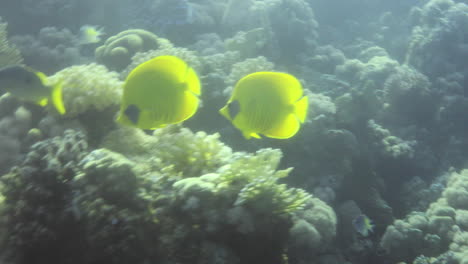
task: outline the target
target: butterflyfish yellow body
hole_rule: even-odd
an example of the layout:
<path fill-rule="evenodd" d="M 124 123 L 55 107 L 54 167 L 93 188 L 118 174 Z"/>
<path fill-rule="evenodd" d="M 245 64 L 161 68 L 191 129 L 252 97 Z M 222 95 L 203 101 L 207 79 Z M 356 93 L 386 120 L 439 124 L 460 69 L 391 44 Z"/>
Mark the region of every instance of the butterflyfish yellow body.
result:
<path fill-rule="evenodd" d="M 300 128 L 300 124 L 305 121 L 308 107 L 308 98 L 303 95 L 303 89 L 299 81 L 293 76 L 287 73 L 273 72 L 256 72 L 243 77 L 235 86 L 231 96 L 226 105 L 219 112 L 230 121 L 236 128 L 240 130 L 246 139 L 255 138 L 260 138 L 260 134 L 272 138 L 285 139 L 294 136 Z"/>
<path fill-rule="evenodd" d="M 179 123 L 193 116 L 197 110 L 201 91 L 201 87 L 200 82 L 196 73 L 188 64 L 178 57 L 172 56 L 158 56 L 137 66 L 128 76 L 125 81 L 120 111 L 118 116 L 117 121 L 125 125 L 136 127 L 143 129 L 155 129 L 171 124 Z"/>

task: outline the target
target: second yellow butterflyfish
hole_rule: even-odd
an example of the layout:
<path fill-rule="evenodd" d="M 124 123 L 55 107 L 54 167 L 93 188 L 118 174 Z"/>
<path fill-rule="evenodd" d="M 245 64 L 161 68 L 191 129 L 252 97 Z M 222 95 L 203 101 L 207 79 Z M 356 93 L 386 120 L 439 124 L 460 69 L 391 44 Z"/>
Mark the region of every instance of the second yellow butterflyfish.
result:
<path fill-rule="evenodd" d="M 240 130 L 246 139 L 253 137 L 260 138 L 260 134 L 272 138 L 286 139 L 292 137 L 298 132 L 301 123 L 305 122 L 308 106 L 308 98 L 303 95 L 303 89 L 299 81 L 293 76 L 287 73 L 275 72 L 256 72 L 243 77 L 235 86 L 231 96 L 226 105 L 219 111 L 222 115 L 232 122 L 235 127 Z"/>

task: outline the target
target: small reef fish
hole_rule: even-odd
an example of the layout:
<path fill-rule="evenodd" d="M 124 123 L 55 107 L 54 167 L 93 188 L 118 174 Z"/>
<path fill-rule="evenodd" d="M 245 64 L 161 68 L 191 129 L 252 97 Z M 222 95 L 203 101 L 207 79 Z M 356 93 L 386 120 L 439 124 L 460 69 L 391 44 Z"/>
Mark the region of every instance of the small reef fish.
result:
<path fill-rule="evenodd" d="M 63 104 L 62 95 L 62 87 L 60 83 L 53 86 L 47 85 L 47 76 L 41 72 L 36 71 L 28 67 L 20 65 L 12 65 L 0 69 L 0 91 L 5 91 L 22 100 L 32 102 L 42 106 L 46 106 L 50 99 L 56 109 L 61 114 L 65 114 L 66 110 Z"/>
<path fill-rule="evenodd" d="M 186 62 L 175 56 L 158 56 L 137 66 L 128 76 L 124 84 L 121 106 L 117 121 L 122 124 L 143 129 L 154 129 L 163 127 L 169 124 L 179 123 L 193 116 L 197 110 L 201 91 L 201 85 L 198 77 L 196 73 Z"/>
<path fill-rule="evenodd" d="M 260 134 L 272 138 L 285 139 L 294 136 L 300 128 L 300 124 L 305 121 L 308 107 L 308 98 L 303 95 L 303 89 L 299 81 L 293 76 L 287 73 L 273 72 L 256 72 L 243 77 L 236 85 L 233 90 L 232 94 L 226 105 L 220 111 L 221 115 L 227 118 L 236 128 L 240 130 L 246 139 L 255 138 L 260 138 Z"/>
<path fill-rule="evenodd" d="M 371 231 L 372 232 L 373 232 L 374 224 L 373 226 L 372 222 L 366 215 L 362 214 L 358 216 L 352 221 L 353 226 L 357 232 L 361 234 L 362 236 L 367 237 Z"/>
<path fill-rule="evenodd" d="M 87 25 L 85 25 L 80 28 L 80 38 L 79 43 L 83 45 L 88 44 L 97 43 L 101 41 L 101 37 L 104 33 L 102 29 L 95 26 Z"/>

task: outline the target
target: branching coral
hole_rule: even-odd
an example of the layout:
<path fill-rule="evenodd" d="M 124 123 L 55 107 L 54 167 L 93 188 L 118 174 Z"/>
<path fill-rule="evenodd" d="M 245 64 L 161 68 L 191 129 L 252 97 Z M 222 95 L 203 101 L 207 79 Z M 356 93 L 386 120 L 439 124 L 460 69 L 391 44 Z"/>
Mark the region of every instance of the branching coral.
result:
<path fill-rule="evenodd" d="M 125 128 L 110 133 L 104 141 L 103 146 L 112 150 L 120 152 L 139 163 L 140 168 L 162 169 L 169 166 L 177 173 L 179 173 L 184 177 L 195 177 L 212 171 L 229 161 L 232 152 L 230 148 L 226 146 L 218 140 L 219 134 L 208 135 L 203 132 L 194 133 L 187 129 L 176 126 L 169 126 L 165 128 L 155 130 L 153 136 L 149 136 L 142 133 L 138 130 Z"/>

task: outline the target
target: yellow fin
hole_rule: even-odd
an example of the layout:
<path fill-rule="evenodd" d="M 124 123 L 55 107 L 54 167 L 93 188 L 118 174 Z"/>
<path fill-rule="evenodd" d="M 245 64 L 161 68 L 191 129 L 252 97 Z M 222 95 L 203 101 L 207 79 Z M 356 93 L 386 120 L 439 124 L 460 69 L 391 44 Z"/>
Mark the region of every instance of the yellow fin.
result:
<path fill-rule="evenodd" d="M 35 71 L 32 69 L 28 67 L 28 70 L 32 71 L 38 76 L 41 81 L 43 85 L 47 85 L 47 77 L 44 73 L 36 71 Z"/>
<path fill-rule="evenodd" d="M 267 136 L 272 138 L 283 139 L 289 138 L 295 135 L 299 129 L 300 127 L 300 122 L 297 117 L 293 114 L 289 114 L 280 124 L 267 131 L 266 130 L 263 134 Z"/>
<path fill-rule="evenodd" d="M 254 138 L 260 139 L 262 137 L 259 134 L 251 132 L 244 132 L 243 130 L 242 135 L 243 133 L 244 138 L 249 139 L 253 137 Z"/>
<path fill-rule="evenodd" d="M 258 139 L 261 139 L 261 136 L 259 134 L 255 133 L 251 133 L 250 136 Z"/>
<path fill-rule="evenodd" d="M 187 69 L 185 81 L 187 86 L 187 89 L 197 96 L 200 96 L 201 94 L 201 85 L 198 77 L 196 73 L 192 68 L 187 65 Z"/>
<path fill-rule="evenodd" d="M 308 108 L 308 98 L 309 97 L 305 96 L 298 101 L 294 104 L 294 112 L 298 119 L 301 123 L 304 123 L 306 119 Z"/>
<path fill-rule="evenodd" d="M 188 119 L 195 114 L 198 108 L 199 102 L 199 98 L 193 93 L 189 91 L 184 94 L 183 100 L 181 104 L 181 108 L 179 114 L 175 119 L 174 121 L 178 123 L 179 122 L 184 121 Z"/>
<path fill-rule="evenodd" d="M 65 114 L 66 111 L 63 103 L 62 94 L 62 84 L 60 83 L 56 83 L 52 88 L 51 98 L 52 102 L 56 109 L 61 115 Z"/>
<path fill-rule="evenodd" d="M 48 104 L 48 98 L 43 98 L 36 102 L 37 104 L 44 107 L 45 106 Z"/>

